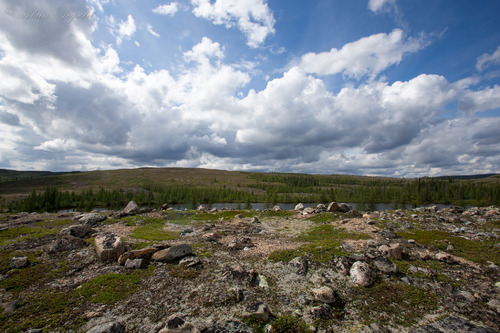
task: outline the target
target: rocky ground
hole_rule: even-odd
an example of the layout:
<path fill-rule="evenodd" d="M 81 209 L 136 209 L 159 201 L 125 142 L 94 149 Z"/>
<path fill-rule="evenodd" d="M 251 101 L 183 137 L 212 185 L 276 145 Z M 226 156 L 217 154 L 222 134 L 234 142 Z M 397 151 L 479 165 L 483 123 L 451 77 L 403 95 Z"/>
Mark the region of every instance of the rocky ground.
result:
<path fill-rule="evenodd" d="M 212 211 L 201 208 L 197 211 L 144 211 L 131 204 L 122 212 L 46 214 L 26 213 L 0 215 L 0 330 L 9 332 L 283 332 L 500 332 L 500 211 L 497 207 L 462 209 L 456 207 L 439 210 L 435 207 L 383 212 L 356 212 L 343 205 L 311 207 L 298 206 L 292 211 L 283 211 L 277 207 L 268 211 Z"/>

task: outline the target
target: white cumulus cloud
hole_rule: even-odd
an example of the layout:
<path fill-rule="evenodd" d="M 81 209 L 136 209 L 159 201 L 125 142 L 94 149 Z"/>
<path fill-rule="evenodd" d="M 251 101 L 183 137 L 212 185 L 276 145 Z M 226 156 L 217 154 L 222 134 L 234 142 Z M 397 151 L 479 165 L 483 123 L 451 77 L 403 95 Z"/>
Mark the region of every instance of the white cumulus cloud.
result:
<path fill-rule="evenodd" d="M 173 16 L 178 12 L 179 8 L 179 6 L 177 2 L 171 2 L 173 3 L 160 5 L 154 9 L 153 8 L 153 13 L 161 15 Z"/>
<path fill-rule="evenodd" d="M 321 75 L 329 75 L 341 73 L 351 77 L 360 78 L 366 75 L 373 76 L 377 75 L 391 65 L 399 64 L 405 55 L 415 52 L 426 46 L 425 38 L 405 38 L 404 33 L 401 29 L 395 29 L 389 34 L 383 33 L 375 34 L 344 45 L 341 49 L 332 48 L 329 52 L 315 53 L 308 53 L 302 56 L 300 66 L 305 72 Z"/>
<path fill-rule="evenodd" d="M 275 33 L 274 27 L 275 21 L 272 13 L 265 0 L 216 0 L 214 2 L 207 0 L 191 0 L 193 7 L 193 13 L 197 16 L 209 20 L 214 24 L 219 25 L 224 25 L 228 28 L 235 26 L 244 33 L 247 39 L 247 43 L 250 47 L 255 48 L 263 44 L 268 35 Z"/>
<path fill-rule="evenodd" d="M 496 50 L 491 54 L 486 53 L 477 58 L 476 68 L 480 71 L 489 66 L 496 65 L 500 65 L 500 46 L 498 46 Z"/>

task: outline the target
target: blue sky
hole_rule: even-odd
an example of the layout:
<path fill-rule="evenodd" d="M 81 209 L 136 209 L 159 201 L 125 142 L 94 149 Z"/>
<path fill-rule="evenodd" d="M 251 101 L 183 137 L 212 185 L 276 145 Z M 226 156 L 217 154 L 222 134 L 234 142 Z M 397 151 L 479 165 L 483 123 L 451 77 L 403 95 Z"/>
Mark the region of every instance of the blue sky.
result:
<path fill-rule="evenodd" d="M 0 168 L 60 171 L 151 167 L 198 167 L 237 170 L 321 173 L 339 173 L 410 177 L 500 172 L 500 1 L 405 0 L 180 0 L 176 1 L 88 0 L 0 0 L 0 164 Z"/>

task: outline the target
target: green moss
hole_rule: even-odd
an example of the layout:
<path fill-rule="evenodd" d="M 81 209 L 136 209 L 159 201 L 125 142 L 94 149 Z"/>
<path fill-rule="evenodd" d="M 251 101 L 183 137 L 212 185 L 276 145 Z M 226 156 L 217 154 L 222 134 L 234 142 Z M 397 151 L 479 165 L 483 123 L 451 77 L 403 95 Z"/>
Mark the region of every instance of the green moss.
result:
<path fill-rule="evenodd" d="M 183 264 L 176 265 L 172 264 L 168 264 L 168 274 L 173 277 L 176 277 L 184 279 L 193 279 L 197 277 L 202 273 L 194 268 L 190 268 Z"/>
<path fill-rule="evenodd" d="M 500 250 L 494 247 L 496 240 L 486 240 L 476 241 L 458 237 L 446 232 L 440 231 L 412 230 L 413 231 L 401 232 L 397 234 L 406 239 L 413 239 L 422 244 L 441 250 L 445 250 L 450 243 L 455 247 L 451 252 L 452 254 L 480 263 L 485 264 L 488 260 L 500 266 Z"/>
<path fill-rule="evenodd" d="M 38 260 L 33 260 L 35 261 L 33 265 L 29 267 L 21 269 L 11 269 L 6 275 L 5 279 L 0 280 L 0 287 L 9 291 L 16 292 L 20 292 L 33 285 L 41 285 L 54 279 L 62 277 L 69 267 L 69 263 L 65 261 L 61 261 L 53 263 L 37 263 Z"/>
<path fill-rule="evenodd" d="M 193 216 L 192 217 L 193 220 L 212 221 L 217 221 L 223 218 L 226 220 L 234 219 L 236 215 L 240 214 L 244 217 L 246 218 L 255 216 L 255 212 L 251 211 L 244 211 L 237 210 L 233 211 L 222 211 L 215 213 L 200 212 Z"/>
<path fill-rule="evenodd" d="M 265 328 L 266 324 L 264 321 L 251 317 L 249 318 L 242 318 L 242 322 L 251 328 L 252 328 L 253 332 L 256 333 L 265 333 Z"/>
<path fill-rule="evenodd" d="M 57 234 L 59 230 L 52 229 L 33 227 L 20 227 L 16 228 L 11 228 L 1 231 L 0 232 L 0 246 L 26 240 L 45 237 L 46 236 Z"/>
<path fill-rule="evenodd" d="M 63 227 L 75 224 L 75 221 L 68 219 L 55 220 L 51 219 L 44 219 L 44 220 L 36 222 L 34 225 L 41 227 L 51 227 L 60 229 Z"/>
<path fill-rule="evenodd" d="M 271 329 L 271 333 L 311 333 L 313 332 L 301 318 L 298 318 L 291 315 L 282 315 L 272 322 Z"/>
<path fill-rule="evenodd" d="M 335 256 L 344 256 L 348 254 L 341 249 L 341 241 L 349 239 L 357 240 L 362 239 L 368 239 L 370 236 L 358 233 L 348 232 L 342 229 L 337 229 L 330 225 L 319 225 L 302 234 L 295 239 L 298 241 L 303 242 L 307 242 L 307 244 L 302 245 L 296 249 L 277 251 L 272 252 L 269 256 L 269 260 L 287 262 L 298 256 L 306 256 L 315 261 L 322 262 L 326 262 L 330 260 Z"/>
<path fill-rule="evenodd" d="M 114 304 L 124 299 L 137 291 L 138 286 L 142 279 L 152 274 L 154 270 L 154 266 L 150 266 L 147 270 L 134 270 L 133 272 L 121 274 L 117 273 L 104 274 L 82 284 L 78 289 L 73 292 L 73 295 L 84 301 L 88 301 L 95 303 Z"/>
<path fill-rule="evenodd" d="M 404 284 L 397 281 L 386 280 L 385 282 L 376 285 L 370 288 L 358 287 L 354 287 L 353 305 L 358 307 L 361 319 L 367 325 L 373 322 L 373 318 L 377 318 L 379 323 L 383 325 L 390 323 L 391 321 L 397 325 L 409 327 L 418 322 L 424 315 L 433 313 L 439 308 L 441 301 L 439 296 L 431 291 L 420 289 L 412 285 Z"/>
<path fill-rule="evenodd" d="M 130 237 L 143 240 L 155 241 L 174 240 L 179 239 L 180 233 L 178 232 L 163 230 L 164 226 L 164 221 L 161 222 L 156 220 L 157 221 L 147 222 L 143 224 L 135 227 L 130 236 Z"/>

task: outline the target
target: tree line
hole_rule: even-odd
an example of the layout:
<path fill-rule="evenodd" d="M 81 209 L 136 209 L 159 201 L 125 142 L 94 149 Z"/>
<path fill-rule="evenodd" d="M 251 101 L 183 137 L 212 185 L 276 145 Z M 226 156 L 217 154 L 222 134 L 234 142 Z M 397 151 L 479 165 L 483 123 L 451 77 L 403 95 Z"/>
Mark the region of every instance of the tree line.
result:
<path fill-rule="evenodd" d="M 376 203 L 390 203 L 396 208 L 408 205 L 417 206 L 427 204 L 453 204 L 461 206 L 484 206 L 500 204 L 500 186 L 496 183 L 427 178 L 407 180 L 357 178 L 346 176 L 276 175 L 258 175 L 259 182 L 245 187 L 226 187 L 226 185 L 208 187 L 183 185 L 173 186 L 161 186 L 153 185 L 134 190 L 112 189 L 100 188 L 96 190 L 89 189 L 79 193 L 59 190 L 55 187 L 49 187 L 42 191 L 34 191 L 23 199 L 9 203 L 1 202 L 1 211 L 18 212 L 22 211 L 31 212 L 56 211 L 66 209 L 75 209 L 81 211 L 88 211 L 98 207 L 113 209 L 121 209 L 132 199 L 142 206 L 159 207 L 165 203 L 169 205 L 189 204 L 193 207 L 199 204 L 228 203 L 248 204 L 255 203 L 275 204 L 280 203 L 327 203 L 332 201 L 360 203 L 369 210 Z"/>

